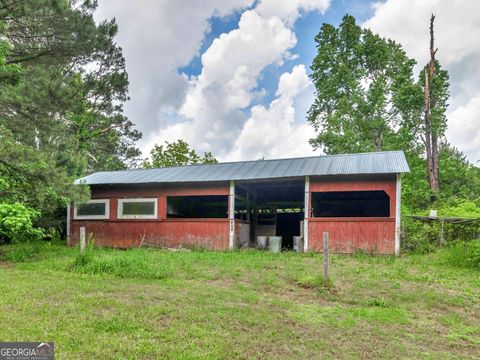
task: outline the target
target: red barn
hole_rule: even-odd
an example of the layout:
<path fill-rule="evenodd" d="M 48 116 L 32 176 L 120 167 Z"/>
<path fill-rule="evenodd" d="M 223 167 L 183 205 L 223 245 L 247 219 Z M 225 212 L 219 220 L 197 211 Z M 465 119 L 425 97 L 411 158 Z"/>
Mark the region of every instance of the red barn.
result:
<path fill-rule="evenodd" d="M 77 184 L 90 185 L 92 200 L 87 203 L 72 205 L 68 210 L 68 245 L 78 244 L 80 227 L 85 227 L 87 233 L 93 236 L 97 245 L 122 248 L 137 247 L 142 243 L 166 247 L 185 247 L 221 250 L 255 246 L 257 236 L 282 236 L 284 248 L 292 248 L 293 236 L 303 236 L 304 250 L 321 251 L 322 233 L 327 230 L 330 235 L 330 244 L 332 252 L 349 253 L 359 250 L 383 254 L 398 254 L 400 247 L 399 231 L 401 182 L 399 174 L 410 171 L 402 151 L 382 152 L 270 160 L 249 161 L 140 170 L 98 172 L 77 180 Z"/>

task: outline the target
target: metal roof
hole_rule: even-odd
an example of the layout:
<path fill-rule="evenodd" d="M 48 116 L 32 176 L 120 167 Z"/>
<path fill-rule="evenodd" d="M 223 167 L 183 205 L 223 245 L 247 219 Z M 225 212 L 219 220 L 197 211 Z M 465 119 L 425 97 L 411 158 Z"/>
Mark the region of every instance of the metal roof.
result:
<path fill-rule="evenodd" d="M 77 184 L 118 184 L 151 183 L 196 182 L 242 180 L 269 179 L 288 177 L 337 175 L 405 173 L 410 171 L 404 155 L 403 151 L 390 151 L 366 153 L 335 155 L 282 159 L 232 162 L 207 165 L 193 165 L 163 168 L 131 170 L 97 172 L 74 181 Z"/>

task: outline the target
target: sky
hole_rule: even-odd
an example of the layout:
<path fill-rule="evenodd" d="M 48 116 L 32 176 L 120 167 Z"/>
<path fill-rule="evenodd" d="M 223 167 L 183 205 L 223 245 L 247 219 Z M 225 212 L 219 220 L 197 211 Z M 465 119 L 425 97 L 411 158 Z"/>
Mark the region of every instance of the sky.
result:
<path fill-rule="evenodd" d="M 95 20 L 115 18 L 119 27 L 116 41 L 123 48 L 130 84 L 129 89 L 130 101 L 125 104 L 125 113 L 143 134 L 138 146 L 146 157 L 153 145 L 184 138 L 199 153 L 209 151 L 221 161 L 252 160 L 317 155 L 307 141 L 315 135 L 314 130 L 306 121 L 306 114 L 314 98 L 314 89 L 309 78 L 311 64 L 316 52 L 314 38 L 323 23 L 338 25 L 346 13 L 354 15 L 360 25 L 401 43 L 409 56 L 421 64 L 428 62 L 428 23 L 431 12 L 436 14 L 435 33 L 438 59 L 450 75 L 451 95 L 448 117 L 447 139 L 453 145 L 464 151 L 470 161 L 480 164 L 480 133 L 479 129 L 480 93 L 480 2 L 476 0 L 387 0 L 378 2 L 362 0 L 127 0 L 100 0 Z"/>

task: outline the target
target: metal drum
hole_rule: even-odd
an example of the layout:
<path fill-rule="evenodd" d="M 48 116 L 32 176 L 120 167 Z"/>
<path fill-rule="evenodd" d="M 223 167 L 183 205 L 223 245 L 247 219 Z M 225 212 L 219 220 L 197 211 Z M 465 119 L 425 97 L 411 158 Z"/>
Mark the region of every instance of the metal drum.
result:
<path fill-rule="evenodd" d="M 270 236 L 269 239 L 269 250 L 273 252 L 281 252 L 282 246 L 282 237 L 280 236 Z"/>
<path fill-rule="evenodd" d="M 268 237 L 266 236 L 257 236 L 257 247 L 260 249 L 264 250 L 268 248 Z"/>
<path fill-rule="evenodd" d="M 303 237 L 301 236 L 293 236 L 293 250 L 299 252 L 303 252 Z"/>

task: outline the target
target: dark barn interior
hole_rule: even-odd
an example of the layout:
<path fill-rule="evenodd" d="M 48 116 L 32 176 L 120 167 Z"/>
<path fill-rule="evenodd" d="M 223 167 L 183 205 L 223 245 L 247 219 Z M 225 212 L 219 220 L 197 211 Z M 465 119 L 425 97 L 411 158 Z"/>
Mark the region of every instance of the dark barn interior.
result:
<path fill-rule="evenodd" d="M 282 248 L 292 249 L 293 245 L 293 236 L 300 236 L 300 224 L 304 217 L 304 205 L 305 183 L 304 177 L 299 179 L 288 179 L 261 181 L 252 181 L 236 182 L 236 191 L 235 208 L 236 218 L 246 221 L 250 224 L 250 236 L 249 243 L 253 245 L 257 236 L 261 235 L 268 236 L 282 236 Z"/>

